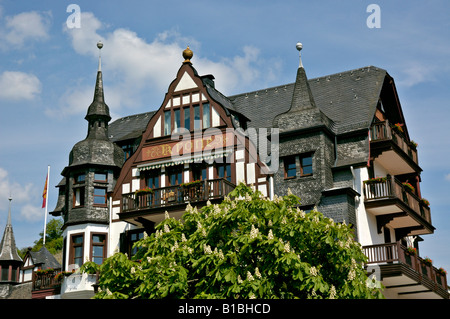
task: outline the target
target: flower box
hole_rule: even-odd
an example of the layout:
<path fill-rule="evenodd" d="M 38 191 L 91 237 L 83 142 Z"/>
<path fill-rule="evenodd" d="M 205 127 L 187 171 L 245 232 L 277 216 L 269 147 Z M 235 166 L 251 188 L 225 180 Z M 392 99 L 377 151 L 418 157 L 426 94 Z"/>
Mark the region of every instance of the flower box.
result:
<path fill-rule="evenodd" d="M 146 188 L 135 191 L 135 195 L 146 194 L 154 193 L 153 192 L 153 190 L 147 187 Z"/>
<path fill-rule="evenodd" d="M 415 255 L 413 256 L 417 255 L 417 249 L 414 247 L 408 247 L 406 250 L 406 254 L 409 255 Z"/>
<path fill-rule="evenodd" d="M 428 266 L 431 266 L 432 264 L 432 260 L 430 258 L 426 257 L 423 261 L 424 264 Z"/>
<path fill-rule="evenodd" d="M 410 183 L 405 182 L 401 184 L 406 188 L 404 189 L 406 189 L 414 193 L 415 189 Z"/>
<path fill-rule="evenodd" d="M 431 206 L 430 205 L 430 203 L 427 199 L 423 198 L 421 200 L 420 198 L 420 203 L 427 207 Z"/>
<path fill-rule="evenodd" d="M 383 182 L 386 182 L 388 178 L 386 177 L 375 177 L 377 178 L 372 178 L 368 180 L 366 180 L 362 183 L 367 184 L 371 184 Z"/>
<path fill-rule="evenodd" d="M 437 272 L 439 275 L 445 276 L 447 275 L 447 271 L 441 267 L 441 268 L 438 269 Z"/>

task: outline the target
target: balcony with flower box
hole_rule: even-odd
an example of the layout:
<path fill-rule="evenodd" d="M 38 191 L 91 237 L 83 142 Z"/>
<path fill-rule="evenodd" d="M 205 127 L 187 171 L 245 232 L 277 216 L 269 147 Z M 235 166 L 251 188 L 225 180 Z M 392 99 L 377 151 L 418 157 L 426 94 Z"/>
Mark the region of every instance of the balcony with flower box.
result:
<path fill-rule="evenodd" d="M 407 183 L 403 183 L 393 176 L 388 175 L 387 177 L 374 178 L 363 182 L 364 188 L 364 200 L 366 211 L 376 216 L 378 233 L 381 233 L 382 227 L 388 224 L 396 231 L 398 239 L 408 235 L 420 235 L 433 233 L 435 228 L 431 225 L 431 215 L 428 201 L 420 198 L 415 194 L 412 187 Z"/>
<path fill-rule="evenodd" d="M 438 298 L 449 299 L 449 294 L 447 280 L 447 274 L 445 270 L 441 268 L 437 268 L 432 265 L 432 261 L 428 258 L 422 258 L 417 255 L 415 248 L 407 248 L 399 242 L 367 246 L 363 246 L 363 250 L 368 259 L 366 265 L 370 270 L 375 265 L 379 267 L 380 271 L 380 279 L 388 295 L 407 299 L 418 298 L 422 299 L 431 298 Z"/>
<path fill-rule="evenodd" d="M 408 140 L 401 125 L 398 124 L 392 125 L 391 125 L 388 120 L 379 122 L 373 124 L 370 130 L 370 149 L 371 157 L 375 159 L 393 175 L 398 175 L 421 172 L 421 169 L 418 162 L 417 145 L 415 142 Z"/>
<path fill-rule="evenodd" d="M 148 221 L 157 223 L 164 219 L 164 215 L 165 211 L 172 212 L 174 217 L 180 218 L 183 214 L 188 203 L 199 206 L 206 204 L 208 200 L 212 202 L 216 201 L 220 201 L 235 188 L 234 184 L 225 179 L 209 179 L 211 180 L 198 181 L 172 186 L 150 189 L 145 189 L 122 195 L 122 212 L 119 213 L 120 219 L 143 227 Z"/>

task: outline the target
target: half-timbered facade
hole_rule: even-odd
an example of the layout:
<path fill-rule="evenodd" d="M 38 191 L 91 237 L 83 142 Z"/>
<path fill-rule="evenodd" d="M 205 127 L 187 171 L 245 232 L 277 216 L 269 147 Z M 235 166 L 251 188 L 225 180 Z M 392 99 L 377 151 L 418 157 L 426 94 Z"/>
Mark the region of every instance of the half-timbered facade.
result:
<path fill-rule="evenodd" d="M 210 75 L 200 77 L 190 61 L 192 54 L 188 47 L 183 53 L 185 59 L 174 80 L 170 85 L 160 108 L 153 113 L 140 139 L 140 143 L 125 162 L 112 195 L 112 221 L 111 228 L 115 242 L 111 243 L 125 252 L 130 252 L 132 243 L 140 236 L 143 231 L 152 232 L 154 226 L 163 219 L 166 211 L 172 216 L 180 219 L 188 203 L 201 207 L 208 201 L 212 202 L 221 200 L 240 182 L 252 184 L 266 196 L 270 195 L 270 181 L 271 177 L 266 166 L 259 158 L 255 147 L 241 126 L 244 121 L 241 116 L 220 102 L 224 99 L 214 86 L 214 78 Z M 121 244 L 117 241 L 122 237 Z"/>
<path fill-rule="evenodd" d="M 63 171 L 64 178 L 59 185 L 60 195 L 57 207 L 52 214 L 64 216 L 66 251 L 63 262 L 63 268 L 81 261 L 77 257 L 88 257 L 98 263 L 118 250 L 133 255 L 132 245 L 146 233 L 151 233 L 166 213 L 180 219 L 188 202 L 199 208 L 209 202 L 219 202 L 240 182 L 252 185 L 270 199 L 287 194 L 289 189 L 301 198 L 301 208 L 306 211 L 314 207 L 336 222 L 351 224 L 357 239 L 368 257 L 367 270 L 386 286 L 385 295 L 390 298 L 450 298 L 445 273 L 410 251 L 418 251 L 422 236 L 434 233 L 428 201 L 422 197 L 420 187 L 421 173 L 416 144 L 410 137 L 393 79 L 386 70 L 370 66 L 308 80 L 304 66 L 300 61 L 295 82 L 274 87 L 227 97 L 216 90 L 213 75 L 199 76 L 191 61 L 193 54 L 189 48 L 183 52 L 184 60 L 157 110 L 124 117 L 107 124 L 110 118 L 98 107 L 91 120 L 102 120 L 96 131 L 107 132 L 107 137 L 93 134 L 89 142 L 100 139 L 107 147 L 93 151 L 95 161 L 71 164 Z M 92 175 L 108 172 L 102 184 L 107 193 L 96 194 L 95 188 L 100 181 L 93 178 L 77 183 L 76 174 L 81 169 Z M 73 241 L 81 234 L 81 243 Z M 74 205 L 82 201 L 85 205 Z"/>

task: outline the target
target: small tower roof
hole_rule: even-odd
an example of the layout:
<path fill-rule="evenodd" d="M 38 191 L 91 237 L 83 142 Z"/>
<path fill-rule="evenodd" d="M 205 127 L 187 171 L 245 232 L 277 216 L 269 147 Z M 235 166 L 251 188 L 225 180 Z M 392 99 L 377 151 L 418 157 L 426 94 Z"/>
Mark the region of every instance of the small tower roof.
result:
<path fill-rule="evenodd" d="M 17 261 L 22 262 L 21 258 L 18 254 L 13 231 L 11 220 L 11 203 L 12 199 L 10 196 L 9 201 L 9 209 L 7 222 L 2 239 L 0 246 L 0 261 Z"/>
<path fill-rule="evenodd" d="M 99 52 L 99 61 L 96 81 L 93 101 L 89 107 L 87 114 L 85 118 L 87 120 L 94 117 L 104 117 L 108 123 L 111 119 L 110 115 L 109 108 L 105 102 L 104 95 L 102 76 L 101 65 L 101 56 Z M 100 51 L 103 46 L 102 42 L 100 40 L 97 44 L 100 53 Z"/>

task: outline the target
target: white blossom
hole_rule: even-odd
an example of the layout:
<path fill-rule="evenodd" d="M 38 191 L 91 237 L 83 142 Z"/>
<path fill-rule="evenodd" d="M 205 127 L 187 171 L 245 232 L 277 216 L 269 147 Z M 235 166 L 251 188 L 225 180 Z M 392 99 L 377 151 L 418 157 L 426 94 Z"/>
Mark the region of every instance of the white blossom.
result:
<path fill-rule="evenodd" d="M 170 217 L 168 211 L 165 211 L 165 219 L 169 219 Z"/>
<path fill-rule="evenodd" d="M 256 299 L 256 297 L 252 292 L 249 296 L 249 299 Z"/>
<path fill-rule="evenodd" d="M 210 246 L 205 244 L 204 245 L 204 250 L 205 254 L 212 254 L 212 251 Z"/>
<path fill-rule="evenodd" d="M 181 238 L 182 242 L 186 242 L 187 240 L 184 233 L 182 233 Z"/>
<path fill-rule="evenodd" d="M 250 231 L 250 237 L 251 239 L 255 239 L 258 235 L 259 231 L 257 227 L 256 229 L 252 223 L 251 233 Z"/>
<path fill-rule="evenodd" d="M 260 272 L 259 271 L 258 267 L 256 267 L 255 270 L 255 275 L 257 278 L 261 278 L 262 277 Z"/>
<path fill-rule="evenodd" d="M 254 278 L 250 272 L 251 271 L 247 271 L 247 280 L 249 281 L 253 281 L 254 279 Z"/>
<path fill-rule="evenodd" d="M 164 228 L 164 232 L 166 233 L 170 232 L 170 228 L 167 223 L 166 225 L 165 223 Z"/>
<path fill-rule="evenodd" d="M 284 248 L 284 252 L 289 253 L 290 251 L 290 245 L 289 241 L 285 243 Z"/>
<path fill-rule="evenodd" d="M 131 270 L 131 274 L 133 274 L 137 271 L 135 271 L 135 267 L 132 267 Z"/>
<path fill-rule="evenodd" d="M 268 239 L 271 240 L 274 238 L 272 231 L 272 229 L 270 229 L 268 235 Z"/>
<path fill-rule="evenodd" d="M 336 290 L 333 284 L 330 289 L 330 297 L 328 298 L 333 299 L 335 299 L 336 295 Z"/>
<path fill-rule="evenodd" d="M 310 275 L 313 276 L 317 276 L 318 273 L 316 267 L 312 266 L 310 269 Z"/>
<path fill-rule="evenodd" d="M 348 280 L 351 281 L 355 279 L 356 275 L 356 273 L 354 269 L 351 269 L 348 274 Z"/>
<path fill-rule="evenodd" d="M 243 281 L 240 275 L 238 275 L 237 280 L 237 281 L 239 284 L 243 282 Z"/>
<path fill-rule="evenodd" d="M 212 205 L 211 204 L 210 200 L 208 200 L 206 204 L 208 206 Z"/>

